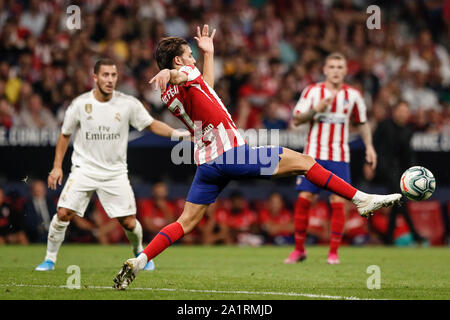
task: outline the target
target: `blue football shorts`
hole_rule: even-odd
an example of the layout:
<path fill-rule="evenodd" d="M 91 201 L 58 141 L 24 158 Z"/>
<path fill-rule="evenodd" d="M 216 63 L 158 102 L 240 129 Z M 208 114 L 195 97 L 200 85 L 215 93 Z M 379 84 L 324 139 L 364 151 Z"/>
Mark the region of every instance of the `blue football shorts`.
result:
<path fill-rule="evenodd" d="M 282 151 L 282 147 L 276 146 L 250 147 L 247 144 L 230 149 L 215 159 L 207 163 L 198 166 L 189 192 L 186 201 L 197 204 L 210 204 L 215 202 L 219 194 L 231 180 L 236 180 L 256 178 L 263 179 L 270 179 L 278 165 Z"/>
<path fill-rule="evenodd" d="M 349 163 L 343 162 L 316 159 L 316 162 L 345 181 L 350 184 L 351 182 L 350 170 Z M 297 177 L 296 186 L 296 190 L 301 191 L 306 191 L 310 192 L 314 194 L 318 194 L 323 189 L 313 184 L 305 178 L 306 177 L 302 175 Z"/>

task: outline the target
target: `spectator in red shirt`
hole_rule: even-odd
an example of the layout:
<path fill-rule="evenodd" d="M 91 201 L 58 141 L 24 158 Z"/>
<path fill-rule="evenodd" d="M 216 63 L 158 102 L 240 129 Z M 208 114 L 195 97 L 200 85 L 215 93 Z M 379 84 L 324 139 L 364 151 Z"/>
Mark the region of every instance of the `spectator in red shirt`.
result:
<path fill-rule="evenodd" d="M 202 219 L 197 226 L 201 233 L 202 244 L 206 245 L 223 244 L 229 245 L 233 244 L 233 240 L 230 234 L 229 229 L 227 225 L 223 223 L 218 223 L 216 216 L 217 206 L 218 208 L 217 202 L 209 206 L 206 213 Z"/>
<path fill-rule="evenodd" d="M 10 129 L 13 125 L 14 119 L 13 108 L 5 97 L 0 97 L 0 127 L 5 127 L 6 129 Z"/>
<path fill-rule="evenodd" d="M 257 217 L 256 213 L 248 208 L 248 205 L 243 196 L 240 192 L 235 191 L 230 196 L 230 208 L 224 207 L 220 208 L 216 211 L 215 218 L 219 226 L 227 229 L 228 235 L 226 236 L 232 239 L 229 242 L 234 244 L 256 246 L 261 245 L 263 241 L 261 236 L 259 234 Z"/>
<path fill-rule="evenodd" d="M 284 202 L 282 196 L 279 192 L 273 192 L 269 197 L 267 205 L 267 208 L 260 210 L 259 215 L 259 221 L 264 234 L 266 242 L 278 245 L 290 244 L 294 244 L 293 233 L 294 231 L 293 216 L 292 212 L 285 208 Z"/>
<path fill-rule="evenodd" d="M 368 243 L 370 238 L 369 233 L 367 219 L 360 216 L 355 207 L 352 206 L 352 210 L 347 210 L 347 215 L 345 221 L 344 230 L 343 243 L 349 243 L 353 245 L 363 245 Z"/>
<path fill-rule="evenodd" d="M 413 245 L 414 243 L 413 237 L 410 229 L 404 218 L 397 215 L 395 223 L 395 228 L 393 232 L 392 238 L 388 238 L 387 234 L 389 222 L 389 214 L 390 210 L 387 208 L 382 208 L 375 213 L 372 218 L 368 220 L 369 225 L 369 229 L 371 233 L 371 240 L 377 244 L 381 244 L 385 243 L 389 240 L 392 243 L 399 246 L 404 246 Z"/>
<path fill-rule="evenodd" d="M 104 244 L 111 244 L 124 242 L 128 242 L 126 235 L 121 225 L 117 219 L 112 219 L 109 217 L 98 199 L 96 199 L 95 204 L 95 208 L 92 214 L 92 218 L 94 223 L 94 229 L 92 230 L 99 243 Z M 89 224 L 85 222 L 82 222 L 83 218 L 77 217 L 78 222 L 74 222 L 80 227 L 89 230 Z"/>
<path fill-rule="evenodd" d="M 151 239 L 157 234 L 162 227 L 176 220 L 176 214 L 175 205 L 167 199 L 168 195 L 168 190 L 167 185 L 163 182 L 156 182 L 152 189 L 152 199 L 144 199 L 138 202 L 138 218 L 142 225 L 144 233 L 144 238 Z"/>
<path fill-rule="evenodd" d="M 22 213 L 15 210 L 9 201 L 7 201 L 5 194 L 2 187 L 0 187 L 0 245 L 5 243 L 20 244 L 28 244 L 28 240 L 23 229 L 23 218 Z"/>
<path fill-rule="evenodd" d="M 250 75 L 247 83 L 243 84 L 239 90 L 240 102 L 247 101 L 249 109 L 245 114 L 245 116 L 242 115 L 243 111 L 239 109 L 245 106 L 238 103 L 238 110 L 237 109 L 238 116 L 236 119 L 236 123 L 239 128 L 261 128 L 261 115 L 271 96 L 273 96 L 273 92 L 265 86 L 265 81 L 266 79 L 260 71 L 257 70 L 250 74 Z"/>

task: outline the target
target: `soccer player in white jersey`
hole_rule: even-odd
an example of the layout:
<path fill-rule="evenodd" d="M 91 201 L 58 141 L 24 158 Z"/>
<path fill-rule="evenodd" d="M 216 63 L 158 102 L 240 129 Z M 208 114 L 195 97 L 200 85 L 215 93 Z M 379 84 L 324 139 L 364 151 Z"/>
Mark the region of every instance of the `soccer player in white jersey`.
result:
<path fill-rule="evenodd" d="M 375 169 L 377 159 L 377 155 L 373 146 L 371 132 L 366 115 L 366 108 L 363 98 L 358 90 L 344 83 L 344 78 L 347 73 L 347 63 L 345 57 L 339 53 L 331 53 L 325 60 L 323 71 L 326 77 L 325 81 L 311 85 L 305 88 L 293 112 L 294 125 L 309 123 L 310 126 L 304 153 L 312 157 L 325 168 L 337 175 L 350 184 L 350 170 L 349 166 L 350 156 L 348 141 L 350 119 L 353 115 L 359 126 L 361 136 L 366 148 L 366 161 Z M 300 192 L 295 207 L 294 223 L 295 227 L 295 248 L 284 263 L 292 264 L 306 259 L 306 253 L 304 245 L 308 223 L 308 211 L 311 205 L 316 199 L 321 189 L 314 185 L 302 176 L 298 176 L 296 189 Z M 345 199 L 337 194 L 331 194 L 329 198 L 331 208 L 330 235 L 330 248 L 327 261 L 330 264 L 339 264 L 338 250 L 343 234 L 345 218 Z"/>
<path fill-rule="evenodd" d="M 118 77 L 117 69 L 113 60 L 107 58 L 98 60 L 95 64 L 93 78 L 96 84 L 96 88 L 77 97 L 67 109 L 59 138 L 57 142 L 53 167 L 48 177 L 48 186 L 53 190 L 62 183 L 63 178 L 62 163 L 72 135 L 74 135 L 71 172 L 60 195 L 57 212 L 53 217 L 49 229 L 45 261 L 36 267 L 36 271 L 46 271 L 54 269 L 58 251 L 64 239 L 66 229 L 75 214 L 83 216 L 94 190 L 96 192 L 103 207 L 110 218 L 116 218 L 123 227 L 132 247 L 133 252 L 136 256 L 143 250 L 142 241 L 142 226 L 136 218 L 136 207 L 134 195 L 128 178 L 126 161 L 129 125 L 140 131 L 146 129 L 161 136 L 182 138 L 189 135 L 189 132 L 176 130 L 159 121 L 152 118 L 140 101 L 133 97 L 115 90 Z M 146 266 L 146 270 L 152 270 L 154 265 L 152 260 Z"/>
<path fill-rule="evenodd" d="M 183 122 L 194 137 L 194 158 L 198 166 L 195 176 L 187 197 L 183 212 L 177 221 L 164 227 L 137 258 L 128 259 L 114 279 L 114 287 L 119 290 L 126 289 L 148 262 L 182 237 L 192 231 L 202 218 L 210 204 L 214 203 L 220 193 L 231 180 L 247 179 L 251 178 L 268 179 L 274 177 L 303 174 L 314 184 L 332 191 L 342 196 L 356 204 L 361 215 L 367 217 L 380 207 L 392 205 L 400 200 L 401 194 L 381 195 L 371 195 L 363 193 L 321 166 L 312 157 L 278 146 L 249 147 L 238 131 L 229 113 L 214 90 L 213 55 L 213 40 L 215 29 L 210 37 L 206 24 L 202 33 L 198 27 L 196 40 L 204 57 L 203 76 L 195 66 L 196 61 L 188 44 L 183 38 L 169 37 L 160 40 L 155 54 L 158 65 L 161 71 L 149 81 L 156 88 L 161 88 L 162 100 L 171 112 Z"/>

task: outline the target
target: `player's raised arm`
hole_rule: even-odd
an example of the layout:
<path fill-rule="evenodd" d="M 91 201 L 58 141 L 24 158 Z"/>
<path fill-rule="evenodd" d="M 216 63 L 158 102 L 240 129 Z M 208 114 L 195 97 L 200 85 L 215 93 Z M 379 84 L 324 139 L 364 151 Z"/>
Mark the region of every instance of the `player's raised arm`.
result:
<path fill-rule="evenodd" d="M 163 92 L 164 92 L 168 83 L 170 83 L 174 85 L 179 85 L 183 84 L 187 82 L 188 78 L 187 74 L 183 72 L 181 72 L 175 69 L 170 70 L 168 69 L 163 69 L 155 76 L 149 81 L 149 84 L 153 84 L 155 92 L 159 87 L 162 93 Z"/>
<path fill-rule="evenodd" d="M 66 153 L 70 140 L 71 135 L 65 135 L 61 133 L 58 139 L 56 147 L 53 168 L 49 174 L 48 179 L 48 187 L 52 189 L 52 190 L 56 190 L 57 184 L 61 185 L 63 177 L 62 165 L 65 153 Z"/>
<path fill-rule="evenodd" d="M 370 127 L 368 122 L 366 120 L 366 122 L 359 124 L 359 129 L 360 135 L 365 145 L 366 149 L 366 153 L 365 158 L 366 162 L 370 165 L 371 169 L 375 169 L 377 164 L 377 154 L 373 145 L 372 140 L 372 135 Z"/>
<path fill-rule="evenodd" d="M 203 68 L 203 79 L 207 82 L 210 87 L 214 88 L 214 46 L 213 42 L 214 36 L 216 32 L 216 28 L 212 32 L 210 37 L 209 34 L 209 26 L 204 24 L 202 32 L 198 26 L 197 28 L 197 36 L 193 38 L 197 41 L 198 48 L 202 51 L 204 57 Z"/>

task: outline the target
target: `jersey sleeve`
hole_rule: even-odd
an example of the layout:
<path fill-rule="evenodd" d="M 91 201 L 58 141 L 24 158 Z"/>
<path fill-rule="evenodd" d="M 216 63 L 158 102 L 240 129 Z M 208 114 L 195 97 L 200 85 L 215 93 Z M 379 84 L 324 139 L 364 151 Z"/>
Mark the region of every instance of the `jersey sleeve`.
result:
<path fill-rule="evenodd" d="M 185 73 L 188 77 L 188 79 L 184 86 L 188 86 L 193 83 L 198 83 L 200 82 L 202 78 L 201 76 L 202 76 L 200 72 L 195 66 L 191 65 L 187 65 L 180 68 L 179 71 Z"/>
<path fill-rule="evenodd" d="M 63 123 L 61 130 L 61 133 L 65 135 L 72 135 L 75 131 L 77 127 L 79 124 L 80 119 L 79 118 L 79 114 L 77 105 L 75 101 L 73 101 L 66 110 Z"/>
<path fill-rule="evenodd" d="M 355 96 L 355 100 L 352 111 L 354 118 L 355 119 L 357 123 L 365 123 L 367 120 L 367 110 L 366 105 L 362 96 L 359 91 L 357 91 Z"/>
<path fill-rule="evenodd" d="M 294 115 L 301 113 L 304 113 L 308 111 L 312 108 L 312 97 L 311 90 L 313 86 L 307 86 L 303 91 L 300 98 L 297 103 L 293 111 Z"/>
<path fill-rule="evenodd" d="M 154 119 L 145 108 L 143 104 L 138 100 L 134 98 L 132 98 L 132 111 L 130 117 L 130 125 L 132 126 L 139 131 L 141 131 L 145 128 L 149 126 L 154 120 Z"/>

